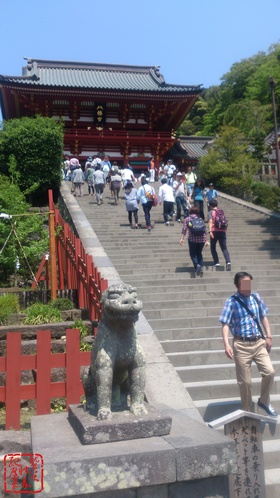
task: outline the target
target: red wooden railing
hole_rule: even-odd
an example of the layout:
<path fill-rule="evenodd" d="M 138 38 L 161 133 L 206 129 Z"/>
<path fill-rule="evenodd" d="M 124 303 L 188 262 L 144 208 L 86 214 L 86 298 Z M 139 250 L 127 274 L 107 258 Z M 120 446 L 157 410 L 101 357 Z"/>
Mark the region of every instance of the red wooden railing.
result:
<path fill-rule="evenodd" d="M 89 311 L 89 318 L 93 321 L 99 321 L 101 316 L 102 311 L 100 302 L 102 293 L 108 288 L 108 281 L 102 277 L 100 272 L 93 262 L 92 256 L 87 253 L 78 237 L 74 233 L 66 221 L 62 217 L 58 209 L 53 202 L 53 195 L 51 190 L 49 190 L 49 206 L 50 212 L 54 213 L 54 232 L 56 247 L 57 277 L 57 287 L 59 290 L 72 289 L 78 289 L 78 307 L 81 309 L 87 308 Z M 31 289 L 35 289 L 37 283 L 40 279 L 40 275 L 42 272 L 42 268 L 46 262 L 44 257 Z"/>
<path fill-rule="evenodd" d="M 81 396 L 84 392 L 80 376 L 80 367 L 90 365 L 90 352 L 80 352 L 80 331 L 76 329 L 68 329 L 66 332 L 66 353 L 51 353 L 51 331 L 37 331 L 37 355 L 21 355 L 21 332 L 7 332 L 7 338 L 6 357 L 0 357 L 0 372 L 6 373 L 6 386 L 0 386 L 0 402 L 5 402 L 6 406 L 6 429 L 20 430 L 20 416 L 21 400 L 36 400 L 36 409 L 37 415 L 48 414 L 51 410 L 51 398 L 62 397 L 66 397 L 66 405 L 79 403 Z M 21 384 L 21 370 L 36 370 L 36 383 L 25 385 Z M 51 382 L 51 368 L 66 368 L 66 380 L 63 382 Z"/>
<path fill-rule="evenodd" d="M 89 314 L 91 320 L 100 320 L 102 311 L 100 303 L 101 295 L 108 287 L 108 281 L 103 278 L 94 263 L 91 255 L 87 254 L 80 240 L 71 229 L 68 223 L 65 222 L 60 213 L 53 203 L 52 195 L 49 196 L 50 210 L 54 210 L 57 251 L 58 274 L 59 290 L 67 289 L 78 289 L 78 305 L 80 309 L 88 308 Z"/>

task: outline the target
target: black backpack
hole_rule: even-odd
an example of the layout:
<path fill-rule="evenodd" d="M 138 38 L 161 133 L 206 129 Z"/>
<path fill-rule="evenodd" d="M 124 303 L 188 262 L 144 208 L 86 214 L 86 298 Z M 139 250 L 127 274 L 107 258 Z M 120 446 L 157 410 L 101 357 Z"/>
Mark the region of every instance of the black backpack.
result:
<path fill-rule="evenodd" d="M 206 230 L 206 227 L 203 219 L 199 217 L 192 217 L 190 221 L 188 222 L 188 226 L 190 230 L 190 233 L 193 235 L 199 236 L 205 234 Z"/>

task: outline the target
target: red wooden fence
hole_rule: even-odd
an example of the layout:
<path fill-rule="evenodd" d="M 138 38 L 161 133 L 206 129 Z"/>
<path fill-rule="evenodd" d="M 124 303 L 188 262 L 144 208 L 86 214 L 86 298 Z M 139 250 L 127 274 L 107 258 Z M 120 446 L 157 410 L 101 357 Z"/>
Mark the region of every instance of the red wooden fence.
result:
<path fill-rule="evenodd" d="M 59 290 L 72 289 L 78 289 L 78 307 L 81 309 L 87 308 L 89 311 L 89 318 L 93 321 L 99 321 L 101 316 L 102 311 L 100 302 L 102 293 L 108 288 L 108 281 L 103 278 L 93 262 L 92 256 L 87 253 L 78 237 L 74 233 L 66 221 L 62 217 L 58 209 L 53 202 L 52 190 L 49 190 L 49 207 L 50 211 L 54 212 L 54 225 L 56 245 L 56 251 L 58 283 L 57 287 Z M 46 263 L 45 258 L 43 258 L 42 262 L 32 286 L 32 290 L 35 288 L 43 267 Z"/>
<path fill-rule="evenodd" d="M 68 329 L 66 332 L 66 353 L 51 353 L 51 331 L 37 331 L 37 355 L 21 355 L 21 332 L 7 332 L 7 340 L 6 357 L 0 357 L 0 372 L 6 372 L 6 386 L 0 386 L 0 402 L 6 402 L 6 429 L 20 430 L 20 416 L 21 400 L 36 400 L 36 407 L 37 415 L 48 414 L 51 408 L 51 398 L 60 397 L 66 397 L 67 408 L 69 404 L 75 404 L 80 402 L 80 397 L 84 392 L 80 376 L 80 367 L 90 365 L 90 352 L 80 352 L 80 331 L 76 329 Z M 36 370 L 36 383 L 25 385 L 21 384 L 21 370 Z M 51 368 L 66 368 L 66 378 L 65 382 L 51 382 Z"/>

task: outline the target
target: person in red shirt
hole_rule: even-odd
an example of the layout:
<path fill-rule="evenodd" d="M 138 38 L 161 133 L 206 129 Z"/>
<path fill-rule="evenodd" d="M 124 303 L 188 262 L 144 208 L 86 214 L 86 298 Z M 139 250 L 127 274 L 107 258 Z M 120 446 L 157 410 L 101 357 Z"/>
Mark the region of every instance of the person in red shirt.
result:
<path fill-rule="evenodd" d="M 214 266 L 218 267 L 220 266 L 219 259 L 216 249 L 217 241 L 219 244 L 226 262 L 226 270 L 229 271 L 231 270 L 231 265 L 229 252 L 227 248 L 226 238 L 226 234 L 227 228 L 216 228 L 215 223 L 216 212 L 218 208 L 218 202 L 216 199 L 212 199 L 209 203 L 210 209 L 208 215 L 208 220 L 210 239 L 210 246 L 211 252 L 214 262 Z"/>

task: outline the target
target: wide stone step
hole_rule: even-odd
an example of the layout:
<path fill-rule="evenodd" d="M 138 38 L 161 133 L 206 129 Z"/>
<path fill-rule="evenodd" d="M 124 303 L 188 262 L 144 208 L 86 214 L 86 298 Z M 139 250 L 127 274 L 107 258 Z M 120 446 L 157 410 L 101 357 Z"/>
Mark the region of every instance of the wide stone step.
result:
<path fill-rule="evenodd" d="M 208 381 L 210 377 L 213 380 L 221 380 L 226 381 L 232 379 L 236 379 L 236 374 L 235 365 L 233 362 L 229 363 L 219 363 L 220 359 L 217 354 L 218 361 L 216 365 L 208 364 L 203 365 L 187 366 L 178 366 L 174 365 L 178 374 L 183 382 L 201 382 Z M 276 376 L 280 376 L 280 362 L 274 360 L 273 365 L 275 370 Z M 257 367 L 254 363 L 251 368 L 252 376 L 258 376 L 258 371 Z M 205 359 L 207 362 L 207 357 L 201 359 Z M 225 359 L 225 353 L 224 355 L 224 361 Z M 216 356 L 213 354 L 214 358 Z"/>
<path fill-rule="evenodd" d="M 210 356 L 212 351 L 223 350 L 224 347 L 223 342 L 222 335 L 220 332 L 219 336 L 215 337 L 196 338 L 195 340 L 191 339 L 169 340 L 161 341 L 161 344 L 164 350 L 167 355 L 177 354 L 179 355 L 182 353 L 196 351 L 194 352 L 204 351 L 208 351 Z M 273 350 L 280 347 L 280 335 L 273 335 Z"/>
<path fill-rule="evenodd" d="M 266 469 L 265 472 L 266 497 L 267 498 L 278 498 L 280 495 L 280 475 L 279 468 L 272 468 L 270 469 Z M 279 441 L 279 445 L 280 447 L 280 443 Z"/>
<path fill-rule="evenodd" d="M 148 319 L 151 326 L 154 330 L 160 330 L 161 328 L 165 329 L 174 328 L 195 327 L 207 328 L 208 326 L 213 327 L 216 325 L 219 329 L 221 326 L 219 319 L 219 315 L 213 316 L 203 316 L 189 317 L 186 311 L 186 316 L 182 317 L 176 318 L 176 313 L 170 313 L 170 318 L 162 318 Z M 280 328 L 280 319 L 279 314 L 270 314 L 269 319 L 270 325 L 277 324 Z"/>
<path fill-rule="evenodd" d="M 116 247 L 116 243 L 108 245 L 104 244 L 107 254 L 118 262 L 120 259 L 120 254 L 127 257 L 132 251 L 136 259 L 140 257 L 144 254 L 148 260 L 157 259 L 158 256 L 166 255 L 168 253 L 176 258 L 188 261 L 190 260 L 188 248 L 180 249 L 171 239 L 168 247 L 168 240 L 164 241 L 163 246 L 165 250 L 158 248 L 158 237 L 156 237 L 152 245 L 144 242 L 141 245 L 137 239 L 133 245 L 124 239 L 120 245 Z M 275 257 L 279 257 L 280 252 L 279 247 L 279 241 L 265 249 L 258 247 L 252 249 L 248 243 L 248 247 L 238 248 L 238 246 L 234 247 L 228 242 L 228 247 L 233 263 L 238 262 L 238 264 L 243 263 L 252 263 L 251 254 L 253 258 L 259 257 L 262 262 L 266 260 L 271 263 L 275 263 Z M 209 247 L 203 250 L 203 256 L 205 260 L 209 260 L 209 264 L 213 262 Z M 223 258 L 219 248 L 217 249 L 222 262 Z M 151 238 L 155 233 L 149 233 L 147 232 Z M 178 234 L 178 240 L 180 240 L 180 234 Z"/>
<path fill-rule="evenodd" d="M 211 308 L 216 307 L 221 310 L 225 303 L 225 300 L 227 297 L 225 293 L 225 297 L 220 298 L 204 299 L 196 299 L 198 300 L 190 299 L 187 300 L 178 298 L 178 300 L 172 300 L 174 299 L 168 301 L 168 308 L 172 309 L 185 308 L 188 315 L 189 310 L 200 309 L 204 307 L 208 309 Z M 150 296 L 147 300 L 144 295 L 141 299 L 143 303 L 143 311 L 146 316 L 146 311 L 156 311 L 162 309 L 166 306 L 166 299 L 158 300 L 158 295 L 154 296 L 154 300 Z M 265 300 L 266 304 L 270 310 L 278 305 L 279 309 L 279 297 L 275 296 Z M 140 294 L 138 293 L 138 294 L 140 298 Z"/>
<path fill-rule="evenodd" d="M 195 367 L 199 366 L 203 369 L 208 367 L 215 368 L 220 365 L 225 363 L 231 366 L 232 362 L 228 363 L 227 358 L 225 354 L 224 347 L 223 349 L 213 350 L 205 350 L 181 352 L 167 353 L 168 358 L 174 367 L 178 367 L 182 368 L 189 367 Z M 270 354 L 271 359 L 276 362 L 280 357 L 280 347 L 276 347 L 273 342 L 273 347 Z M 213 373 L 212 369 L 210 373 Z"/>
<path fill-rule="evenodd" d="M 172 296 L 172 300 L 177 297 L 178 300 L 182 299 L 186 308 L 189 301 L 195 301 L 201 299 L 201 294 L 199 291 L 195 291 L 189 292 L 185 285 L 173 287 Z M 156 292 L 151 292 L 151 288 L 146 287 L 138 289 L 138 295 L 144 303 L 153 302 L 154 299 L 166 302 L 166 293 L 168 292 L 168 288 L 163 287 Z M 217 298 L 217 300 L 221 299 L 223 303 L 229 296 L 229 292 L 226 290 L 214 290 L 210 291 L 205 291 L 202 296 L 206 299 Z M 277 289 L 262 289 L 260 292 L 258 288 L 258 291 L 263 298 L 267 301 L 272 298 L 279 301 L 280 293 L 280 288 Z M 234 293 L 234 289 L 232 287 L 232 294 Z"/>
<path fill-rule="evenodd" d="M 191 271 L 189 273 L 185 273 L 182 278 L 182 274 L 174 276 L 168 276 L 168 278 L 158 276 L 158 279 L 151 278 L 149 279 L 145 276 L 144 280 L 136 279 L 132 276 L 126 276 L 124 281 L 133 285 L 137 284 L 137 288 L 148 287 L 151 291 L 151 288 L 158 288 L 162 292 L 164 286 L 171 296 L 172 292 L 178 290 L 179 286 L 186 286 L 190 292 L 194 291 L 199 292 L 209 292 L 214 290 L 218 280 L 214 278 L 205 278 L 205 276 L 198 276 Z M 261 296 L 264 289 L 271 290 L 275 290 L 279 291 L 279 282 L 267 279 L 262 282 L 261 287 L 257 289 Z M 217 288 L 221 291 L 227 292 L 229 298 L 235 291 L 232 280 L 233 279 L 229 271 L 226 273 L 229 275 L 228 282 L 224 281 L 222 284 L 222 288 Z M 255 287 L 255 283 L 253 283 L 253 292 Z"/>
<path fill-rule="evenodd" d="M 211 334 L 214 338 L 217 337 L 221 337 L 221 326 L 214 325 L 216 326 L 201 328 L 203 327 L 183 327 L 177 328 L 173 327 L 167 328 L 152 328 L 160 341 L 168 341 L 177 340 L 194 339 L 195 341 L 199 338 L 208 338 Z M 273 338 L 279 331 L 279 324 L 272 324 L 270 326 Z"/>
<path fill-rule="evenodd" d="M 164 276 L 161 272 L 161 265 L 155 265 L 140 267 L 131 266 L 120 268 L 116 265 L 118 272 L 126 278 L 126 277 L 143 279 L 148 277 L 151 279 L 159 279 L 163 280 L 172 278 L 177 279 L 179 273 L 194 273 L 194 267 L 191 265 L 184 265 L 183 263 L 178 266 L 170 266 L 165 269 Z M 212 283 L 218 283 L 229 278 L 232 273 L 236 273 L 239 269 L 234 270 L 234 266 L 233 264 L 231 272 L 226 271 L 225 263 L 223 262 L 220 267 L 213 267 L 213 263 L 208 264 L 204 262 L 203 269 L 204 267 L 204 273 L 203 277 L 212 278 Z M 273 277 L 279 281 L 280 281 L 280 269 L 275 269 L 254 271 L 254 278 L 257 277 L 259 282 L 265 281 Z"/>
<path fill-rule="evenodd" d="M 279 452 L 280 444 L 280 440 L 278 439 L 275 439 L 271 440 L 263 441 L 264 463 L 265 469 L 269 469 L 280 468 L 280 450 Z"/>
<path fill-rule="evenodd" d="M 235 379 L 230 379 L 226 381 L 224 380 L 212 380 L 200 382 L 185 382 L 184 385 L 193 400 L 206 399 L 210 399 L 208 400 L 219 398 L 225 398 L 238 397 L 239 393 L 238 387 Z M 252 378 L 252 391 L 254 396 L 259 396 L 260 390 L 260 386 L 261 378 Z M 271 392 L 273 394 L 277 394 L 280 389 L 280 377 L 275 377 L 274 382 L 273 388 Z"/>
<path fill-rule="evenodd" d="M 158 260 L 155 261 L 149 260 L 145 263 L 145 267 L 135 266 L 135 262 L 130 260 L 125 264 L 114 265 L 119 272 L 126 274 L 138 275 L 150 273 L 154 274 L 155 273 L 162 272 L 164 265 L 164 273 L 177 273 L 185 271 L 188 268 L 192 268 L 192 264 L 190 260 L 182 259 L 178 257 L 173 259 L 168 265 Z M 269 277 L 273 275 L 280 277 L 280 266 L 275 264 L 275 260 L 269 260 L 266 256 L 263 260 L 263 264 L 260 264 L 262 260 L 258 257 L 258 267 L 254 269 L 254 278 L 265 276 Z M 225 260 L 220 258 L 220 267 L 213 267 L 213 261 L 207 260 L 204 255 L 204 260 L 205 272 L 211 272 L 216 276 L 222 278 L 225 274 Z M 238 261 L 235 260 L 231 263 L 233 268 L 238 266 Z M 244 259 L 240 258 L 240 264 L 245 265 Z M 247 264 L 252 263 L 253 254 Z"/>
<path fill-rule="evenodd" d="M 167 268 L 163 271 L 158 268 L 151 269 L 141 268 L 135 268 L 135 271 L 118 270 L 120 273 L 133 280 L 137 277 L 137 279 L 143 280 L 147 279 L 152 280 L 168 280 L 172 281 L 179 279 L 192 279 L 199 280 L 205 278 L 208 285 L 210 283 L 218 285 L 221 283 L 229 281 L 233 281 L 232 275 L 233 275 L 238 271 L 250 271 L 239 266 L 235 270 L 233 265 L 231 271 L 227 271 L 223 262 L 220 267 L 213 267 L 212 261 L 210 264 L 204 263 L 204 274 L 198 276 L 194 275 L 195 270 L 192 264 L 178 266 L 174 268 Z M 271 282 L 273 276 L 279 283 L 280 279 L 280 275 L 279 271 L 261 269 L 258 271 L 251 271 L 253 274 L 253 285 L 260 285 L 264 282 Z"/>
<path fill-rule="evenodd" d="M 226 399 L 216 398 L 218 399 L 201 399 L 194 402 L 196 407 L 201 415 L 204 421 L 208 423 L 242 408 L 240 398 L 238 395 L 237 397 L 229 397 Z M 262 422 L 262 431 L 264 439 L 272 439 L 280 437 L 280 415 L 277 419 L 277 424 L 272 423 Z M 278 413 L 280 414 L 280 394 L 272 394 L 270 398 L 271 403 Z M 255 413 L 266 414 L 257 405 L 258 396 L 253 398 L 253 410 Z"/>
<path fill-rule="evenodd" d="M 188 320 L 199 316 L 199 318 L 206 317 L 212 318 L 213 317 L 219 318 L 222 310 L 223 306 L 211 307 L 192 308 L 188 306 L 185 309 L 179 306 L 169 307 L 171 308 L 147 310 L 143 310 L 145 316 L 148 320 L 153 319 L 157 319 L 159 318 L 164 320 L 168 318 L 185 318 L 186 321 L 190 321 Z M 270 305 L 269 310 L 269 318 L 272 323 L 276 320 L 280 319 L 278 311 L 279 309 L 279 305 Z"/>

